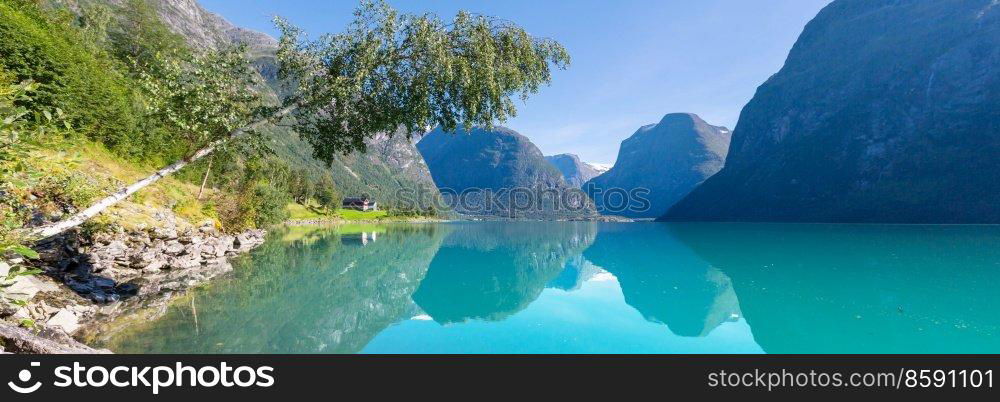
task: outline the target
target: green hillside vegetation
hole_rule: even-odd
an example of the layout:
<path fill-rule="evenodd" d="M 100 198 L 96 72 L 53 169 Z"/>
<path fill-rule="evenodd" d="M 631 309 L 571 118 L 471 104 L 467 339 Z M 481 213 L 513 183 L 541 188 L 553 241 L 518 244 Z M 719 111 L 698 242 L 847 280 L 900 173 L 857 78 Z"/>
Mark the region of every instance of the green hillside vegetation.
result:
<path fill-rule="evenodd" d="M 187 141 L 180 131 L 149 109 L 156 100 L 145 90 L 144 80 L 161 79 L 137 67 L 142 56 L 157 53 L 182 55 L 190 51 L 147 12 L 122 12 L 125 18 L 95 26 L 95 21 L 62 9 L 46 9 L 30 1 L 0 0 L 0 86 L 8 89 L 29 82 L 32 88 L 11 101 L 24 114 L 15 120 L 23 124 L 18 140 L 19 157 L 5 159 L 2 180 L 5 193 L 3 220 L 7 229 L 57 220 L 146 175 L 167 162 L 188 155 L 198 143 Z M 283 221 L 291 198 L 286 180 L 291 170 L 286 162 L 265 153 L 248 157 L 225 151 L 214 158 L 216 168 L 200 201 L 196 196 L 208 162 L 197 163 L 134 197 L 93 224 L 133 226 L 151 220 L 142 209 L 168 209 L 193 222 L 211 220 L 228 231 L 264 226 Z M 128 25 L 151 27 L 133 35 L 119 34 Z M 125 8 L 143 6 L 144 2 L 132 1 Z M 15 119 L 14 112 L 6 112 L 2 119 Z"/>
<path fill-rule="evenodd" d="M 430 183 L 425 183 L 406 176 L 384 164 L 375 162 L 368 154 L 360 152 L 343 155 L 335 155 L 330 163 L 326 163 L 313 157 L 309 145 L 300 139 L 293 130 L 283 127 L 277 127 L 268 131 L 271 147 L 276 157 L 297 168 L 296 173 L 308 179 L 315 188 L 324 185 L 331 186 L 339 196 L 356 196 L 367 195 L 376 200 L 386 208 L 394 208 L 402 205 L 399 195 L 402 189 L 417 189 L 423 186 L 436 191 Z"/>
<path fill-rule="evenodd" d="M 289 205 L 287 209 L 291 220 L 315 220 L 338 219 L 349 221 L 358 221 L 377 220 L 390 217 L 389 212 L 384 210 L 370 211 L 362 211 L 338 208 L 330 209 L 325 209 L 316 205 L 304 205 L 297 203 Z M 398 216 L 393 213 L 393 217 Z"/>
<path fill-rule="evenodd" d="M 178 156 L 182 151 L 160 127 L 146 125 L 142 121 L 142 98 L 134 89 L 139 85 L 129 77 L 125 64 L 94 43 L 88 41 L 70 13 L 56 11 L 44 12 L 30 1 L 5 0 L 0 3 L 0 50 L 2 67 L 18 82 L 30 80 L 40 84 L 29 100 L 22 100 L 18 103 L 32 111 L 61 109 L 72 126 L 72 130 L 92 140 L 103 143 L 120 155 L 127 155 L 133 159 Z"/>
<path fill-rule="evenodd" d="M 151 108 L 158 100 L 146 90 L 148 82 L 170 78 L 164 72 L 145 67 L 156 62 L 156 55 L 175 55 L 180 60 L 195 51 L 186 47 L 184 39 L 169 32 L 145 1 L 133 0 L 118 10 L 93 2 L 83 3 L 77 13 L 20 0 L 0 0 L 0 84 L 11 107 L 1 117 L 13 123 L 16 105 L 20 128 L 15 155 L 2 160 L 3 197 L 3 236 L 12 244 L 16 228 L 60 219 L 141 178 L 162 165 L 190 154 L 198 145 Z M 373 164 L 363 157 L 341 157 L 361 179 L 354 178 L 344 169 L 331 169 L 302 151 L 309 146 L 297 140 L 287 128 L 278 127 L 263 133 L 266 149 L 249 155 L 241 149 L 224 150 L 208 160 L 200 161 L 148 189 L 138 193 L 89 225 L 88 230 L 114 226 L 133 227 L 155 225 L 154 210 L 169 210 L 192 223 L 210 220 L 221 228 L 232 231 L 280 223 L 289 217 L 289 205 L 299 188 L 290 184 L 303 177 L 322 192 L 312 191 L 300 202 L 338 204 L 341 194 L 367 194 L 384 199 L 405 183 L 403 178 L 394 179 L 386 167 Z M 13 98 L 16 86 L 30 88 Z M 273 102 L 275 95 L 265 92 L 261 95 Z M 203 192 L 198 188 L 203 179 L 208 184 Z M 13 144 L 3 151 L 15 151 Z"/>

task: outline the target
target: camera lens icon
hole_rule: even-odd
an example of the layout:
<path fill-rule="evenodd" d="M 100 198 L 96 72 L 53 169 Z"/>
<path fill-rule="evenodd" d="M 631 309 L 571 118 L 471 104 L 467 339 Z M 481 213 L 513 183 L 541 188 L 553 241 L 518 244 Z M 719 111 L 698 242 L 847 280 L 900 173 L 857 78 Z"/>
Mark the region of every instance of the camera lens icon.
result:
<path fill-rule="evenodd" d="M 36 391 L 41 387 L 42 383 L 40 382 L 36 382 L 28 387 L 27 383 L 32 380 L 32 375 L 31 371 L 27 369 L 23 369 L 18 374 L 18 379 L 20 383 L 25 385 L 20 385 L 12 381 L 8 382 L 8 386 L 14 391 L 18 393 L 25 394 L 31 393 Z M 37 362 L 31 362 L 30 367 L 39 367 L 41 363 Z"/>

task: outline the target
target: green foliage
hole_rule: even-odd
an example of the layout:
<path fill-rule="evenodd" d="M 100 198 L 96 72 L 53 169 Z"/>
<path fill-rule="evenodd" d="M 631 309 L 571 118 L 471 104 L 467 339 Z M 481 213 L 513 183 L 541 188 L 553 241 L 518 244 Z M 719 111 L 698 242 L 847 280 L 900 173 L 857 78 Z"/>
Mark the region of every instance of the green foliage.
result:
<path fill-rule="evenodd" d="M 289 191 L 295 201 L 300 204 L 306 204 L 316 195 L 316 184 L 309 173 L 303 169 L 297 169 L 290 178 L 289 185 Z"/>
<path fill-rule="evenodd" d="M 35 259 L 39 258 L 38 253 L 31 249 L 25 246 L 19 245 L 11 245 L 13 246 L 8 246 L 6 251 L 9 251 L 27 258 Z"/>
<path fill-rule="evenodd" d="M 78 20 L 78 24 L 81 28 L 85 37 L 86 41 L 101 47 L 107 47 L 110 40 L 109 35 L 109 31 L 115 22 L 115 17 L 114 12 L 108 5 L 97 2 L 86 2 L 80 5 L 80 14 Z"/>
<path fill-rule="evenodd" d="M 47 16 L 32 2 L 16 0 L 2 0 L 0 4 L 0 44 L 0 66 L 13 74 L 18 81 L 30 80 L 39 84 L 36 96 L 19 104 L 31 110 L 63 110 L 76 130 L 115 149 L 125 152 L 133 151 L 140 126 L 138 113 L 135 107 L 136 99 L 130 88 L 132 83 L 119 72 L 120 64 L 99 49 L 87 44 L 75 27 Z M 143 152 L 130 152 L 138 156 Z"/>
<path fill-rule="evenodd" d="M 267 183 L 258 183 L 254 188 L 254 197 L 255 201 L 253 222 L 255 227 L 266 227 L 284 222 L 288 217 L 288 213 L 286 207 L 291 200 L 287 193 L 281 188 L 270 185 Z"/>
<path fill-rule="evenodd" d="M 10 240 L 0 239 L 0 271 L 4 272 L 4 275 L 0 276 L 0 303 L 10 303 L 23 305 L 23 302 L 7 299 L 4 295 L 4 290 L 14 284 L 18 277 L 38 275 L 42 270 L 27 267 L 17 263 L 12 263 L 13 259 L 8 258 L 12 256 L 18 256 L 22 258 L 33 259 L 39 258 L 39 254 L 33 250 L 25 246 L 18 244 L 9 242 Z"/>
<path fill-rule="evenodd" d="M 127 0 L 113 11 L 103 4 L 88 4 L 82 8 L 81 23 L 99 38 L 101 30 L 105 33 L 110 44 L 113 54 L 122 60 L 129 60 L 141 66 L 156 65 L 164 55 L 181 56 L 189 52 L 183 37 L 172 32 L 160 19 L 153 5 L 148 0 Z M 107 12 L 114 12 L 118 24 L 101 26 Z"/>
<path fill-rule="evenodd" d="M 315 198 L 321 207 L 327 210 L 334 210 L 339 206 L 342 200 L 341 195 L 337 193 L 333 182 L 330 176 L 323 176 L 317 184 L 315 192 Z"/>
<path fill-rule="evenodd" d="M 281 223 L 288 218 L 287 205 L 293 201 L 287 187 L 291 170 L 284 164 L 273 159 L 258 159 L 244 161 L 238 181 L 234 186 L 235 190 L 230 194 L 223 195 L 216 207 L 223 224 L 227 230 L 235 231 L 253 228 L 260 228 Z"/>
<path fill-rule="evenodd" d="M 189 149 L 197 149 L 227 137 L 231 131 L 249 125 L 265 103 L 260 93 L 249 89 L 262 84 L 244 47 L 222 51 L 168 57 L 158 53 L 145 62 L 135 64 L 140 84 L 150 100 L 148 107 L 149 116 L 157 119 L 173 131 L 179 133 Z M 249 139 L 260 139 L 252 135 L 243 137 L 240 142 L 245 146 Z"/>
<path fill-rule="evenodd" d="M 401 126 L 411 133 L 437 125 L 453 132 L 457 127 L 492 126 L 495 121 L 503 122 L 517 113 L 511 97 L 517 95 L 525 99 L 551 80 L 550 64 L 563 69 L 570 63 L 568 52 L 556 41 L 531 37 L 524 29 L 508 22 L 461 12 L 449 23 L 432 14 L 415 15 L 399 14 L 384 2 L 364 1 L 355 13 L 355 20 L 344 33 L 324 36 L 316 41 L 305 41 L 300 30 L 280 18 L 275 21 L 282 33 L 278 54 L 280 78 L 295 89 L 285 103 L 301 107 L 295 112 L 297 132 L 312 145 L 316 158 L 331 163 L 336 154 L 365 149 L 365 139 L 379 133 L 393 133 Z"/>
<path fill-rule="evenodd" d="M 70 166 L 54 171 L 32 169 L 28 143 L 61 140 L 41 133 L 56 122 L 72 123 L 57 134 L 74 138 L 73 131 L 84 133 L 117 154 L 142 159 L 153 165 L 188 156 L 191 152 L 248 123 L 262 103 L 262 95 L 249 89 L 261 84 L 243 49 L 228 49 L 217 52 L 192 53 L 186 49 L 182 38 L 169 32 L 147 1 L 133 0 L 112 8 L 97 2 L 79 2 L 76 16 L 63 9 L 44 9 L 29 1 L 0 0 L 0 55 L 0 71 L 4 71 L 2 90 L 9 92 L 6 83 L 35 78 L 26 90 L 34 91 L 31 97 L 19 95 L 4 96 L 4 129 L 0 167 L 9 173 L 3 183 L 18 183 L 17 197 L 3 197 L 0 206 L 5 232 L 12 232 L 38 213 L 51 217 L 74 212 L 117 189 L 98 181 L 82 169 Z M 273 206 L 288 197 L 273 193 L 285 190 L 283 185 L 270 192 L 249 186 L 240 166 L 268 154 L 259 136 L 250 135 L 237 142 L 222 144 L 217 153 L 217 182 L 244 206 L 240 217 L 249 217 L 242 228 L 278 221 L 282 209 Z M 195 209 L 201 205 L 178 205 L 175 209 Z M 26 142 L 24 133 L 31 131 L 31 140 Z M 24 201 L 30 195 L 33 206 Z M 50 209 L 38 211 L 42 204 Z"/>
<path fill-rule="evenodd" d="M 38 132 L 29 125 L 27 118 L 30 114 L 26 108 L 16 103 L 30 100 L 30 93 L 38 88 L 37 84 L 30 82 L 13 84 L 11 75 L 0 69 L 0 259 L 6 251 L 13 251 L 12 247 L 18 247 L 21 240 L 17 232 L 28 213 L 21 201 L 20 190 L 26 187 L 28 178 L 23 178 L 20 173 L 24 170 L 24 162 L 28 155 L 29 147 L 25 140 Z"/>
<path fill-rule="evenodd" d="M 7 178 L 17 169 L 20 161 L 27 157 L 27 145 L 24 137 L 31 134 L 27 119 L 29 112 L 25 107 L 16 104 L 17 102 L 29 100 L 28 93 L 37 89 L 38 85 L 29 81 L 19 84 L 11 84 L 9 75 L 0 70 L 0 176 Z"/>
<path fill-rule="evenodd" d="M 39 171 L 31 157 L 32 143 L 69 128 L 60 110 L 56 109 L 54 113 L 45 109 L 30 111 L 23 104 L 31 104 L 39 85 L 29 81 L 15 84 L 11 75 L 0 68 L 0 262 L 9 273 L 4 277 L 0 277 L 0 287 L 10 286 L 17 277 L 36 274 L 40 271 L 9 263 L 11 256 L 32 259 L 40 257 L 35 251 L 24 245 L 27 241 L 21 229 L 40 205 L 56 205 L 65 210 L 89 204 L 104 190 L 94 178 L 67 165 L 65 173 Z"/>

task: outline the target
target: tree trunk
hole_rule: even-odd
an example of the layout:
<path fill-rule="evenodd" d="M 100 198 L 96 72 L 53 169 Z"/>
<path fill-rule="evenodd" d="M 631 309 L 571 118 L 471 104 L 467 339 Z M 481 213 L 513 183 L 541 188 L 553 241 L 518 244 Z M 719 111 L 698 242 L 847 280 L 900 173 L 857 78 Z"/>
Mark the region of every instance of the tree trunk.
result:
<path fill-rule="evenodd" d="M 219 140 L 200 150 L 190 157 L 176 162 L 155 172 L 151 175 L 128 186 L 105 198 L 67 219 L 33 229 L 30 234 L 33 238 L 44 239 L 54 236 L 79 225 L 132 194 L 181 169 L 187 165 L 213 152 L 217 146 L 225 141 Z"/>
<path fill-rule="evenodd" d="M 202 182 L 196 199 L 200 201 L 201 200 L 211 171 L 212 165 L 214 161 L 214 158 L 210 159 L 208 165 L 204 174 Z"/>
<path fill-rule="evenodd" d="M 113 205 L 145 187 L 149 186 L 162 178 L 174 173 L 191 163 L 200 159 L 212 153 L 221 145 L 248 132 L 259 128 L 272 119 L 279 119 L 287 115 L 297 108 L 297 105 L 291 105 L 280 110 L 268 118 L 262 119 L 242 128 L 230 132 L 226 137 L 212 142 L 189 157 L 181 160 L 161 169 L 149 176 L 105 198 L 67 219 L 29 230 L 29 236 L 37 240 L 42 240 L 62 233 L 83 223 Z"/>

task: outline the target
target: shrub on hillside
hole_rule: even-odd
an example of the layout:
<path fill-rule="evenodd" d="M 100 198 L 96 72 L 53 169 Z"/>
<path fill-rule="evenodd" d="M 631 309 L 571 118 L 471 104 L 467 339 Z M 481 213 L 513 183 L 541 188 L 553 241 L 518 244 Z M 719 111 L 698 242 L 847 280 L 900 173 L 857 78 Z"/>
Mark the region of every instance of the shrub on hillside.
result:
<path fill-rule="evenodd" d="M 136 150 L 137 130 L 139 126 L 135 101 L 127 78 L 118 73 L 119 64 L 104 53 L 84 44 L 71 26 L 61 25 L 43 15 L 32 3 L 14 0 L 0 1 L 0 52 L 0 63 L 20 81 L 29 80 L 39 83 L 37 94 L 25 106 L 33 110 L 59 108 L 64 111 L 76 130 L 107 144 L 110 148 L 130 153 Z"/>

